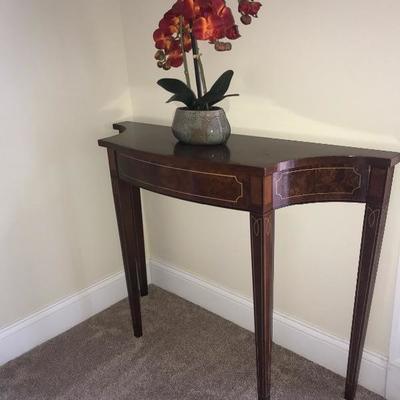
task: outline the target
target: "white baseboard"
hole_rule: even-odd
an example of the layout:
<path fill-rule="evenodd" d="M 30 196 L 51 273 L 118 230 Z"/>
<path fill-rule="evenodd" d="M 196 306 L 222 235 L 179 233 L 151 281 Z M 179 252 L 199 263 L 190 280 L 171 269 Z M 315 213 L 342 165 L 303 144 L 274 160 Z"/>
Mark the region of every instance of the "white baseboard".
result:
<path fill-rule="evenodd" d="M 225 289 L 209 283 L 176 267 L 170 266 L 158 260 L 151 259 L 149 263 L 152 283 L 160 287 L 200 306 L 246 329 L 254 331 L 253 308 L 252 300 L 230 292 Z M 274 342 L 340 375 L 345 377 L 349 344 L 345 341 L 324 332 L 305 323 L 279 312 L 274 312 Z M 376 393 L 384 396 L 386 385 L 387 359 L 379 355 L 365 351 L 363 356 L 359 382 L 363 386 Z M 394 397 L 389 400 L 398 400 L 400 397 Z"/>
<path fill-rule="evenodd" d="M 0 329 L 0 366 L 44 342 L 62 333 L 99 312 L 107 308 L 126 297 L 127 293 L 124 274 L 122 271 L 101 281 L 38 312 L 5 328 Z"/>
<path fill-rule="evenodd" d="M 0 330 L 0 365 L 19 356 L 40 344 L 62 333 L 121 300 L 127 296 L 124 273 L 120 272 L 103 280 L 36 313 L 10 326 Z M 254 331 L 253 307 L 252 300 L 230 292 L 224 288 L 218 287 L 188 273 L 156 260 L 150 260 L 148 267 L 149 281 L 162 288 L 196 304 L 246 329 Z M 348 349 L 348 343 L 282 313 L 274 312 L 274 342 L 345 377 Z M 380 395 L 385 395 L 387 364 L 387 359 L 379 355 L 364 351 L 360 376 L 360 384 Z M 387 393 L 387 400 L 400 400 L 400 364 L 390 363 L 388 371 L 388 382 L 393 393 Z"/>
<path fill-rule="evenodd" d="M 395 296 L 393 310 L 393 314 L 391 339 L 389 354 L 389 362 L 387 376 L 386 396 L 388 400 L 400 400 L 400 259 L 399 261 L 397 271 L 397 277 L 395 291 Z"/>
<path fill-rule="evenodd" d="M 389 362 L 387 374 L 387 379 L 386 400 L 400 400 L 400 359 L 393 362 Z"/>

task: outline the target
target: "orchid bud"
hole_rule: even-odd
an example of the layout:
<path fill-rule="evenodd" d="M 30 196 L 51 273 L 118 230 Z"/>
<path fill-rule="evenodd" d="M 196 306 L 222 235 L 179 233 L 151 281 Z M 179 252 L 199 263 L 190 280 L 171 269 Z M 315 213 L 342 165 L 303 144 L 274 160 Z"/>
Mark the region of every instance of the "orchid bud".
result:
<path fill-rule="evenodd" d="M 214 46 L 215 50 L 218 51 L 224 51 L 224 43 L 219 41 L 215 41 Z"/>
<path fill-rule="evenodd" d="M 162 66 L 164 70 L 169 70 L 171 69 L 171 65 L 169 61 L 168 60 L 162 65 L 164 66 Z"/>
<path fill-rule="evenodd" d="M 246 15 L 242 15 L 240 19 L 241 21 L 244 25 L 248 25 L 251 24 L 252 20 L 252 17 L 250 15 L 244 14 Z"/>
<path fill-rule="evenodd" d="M 226 42 L 225 45 L 225 51 L 230 51 L 232 48 L 232 44 L 230 42 Z"/>
<path fill-rule="evenodd" d="M 232 48 L 232 44 L 230 42 L 226 42 L 216 41 L 214 45 L 215 50 L 218 51 L 230 51 Z"/>
<path fill-rule="evenodd" d="M 165 60 L 165 54 L 163 50 L 158 50 L 155 54 L 155 59 L 161 61 Z"/>

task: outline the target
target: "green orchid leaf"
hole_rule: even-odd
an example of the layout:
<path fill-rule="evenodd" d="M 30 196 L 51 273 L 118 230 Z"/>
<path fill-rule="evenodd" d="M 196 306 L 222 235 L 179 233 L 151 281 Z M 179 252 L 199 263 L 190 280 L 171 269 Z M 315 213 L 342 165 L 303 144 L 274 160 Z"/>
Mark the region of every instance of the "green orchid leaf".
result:
<path fill-rule="evenodd" d="M 221 75 L 214 84 L 208 92 L 203 96 L 196 101 L 200 104 L 209 104 L 218 102 L 223 99 L 225 94 L 229 88 L 234 73 L 232 70 L 228 70 Z"/>
<path fill-rule="evenodd" d="M 188 108 L 192 108 L 196 100 L 196 97 L 193 91 L 183 82 L 177 79 L 165 78 L 161 79 L 157 82 L 159 86 L 170 92 L 175 94 L 166 102 L 178 101 L 184 103 Z"/>
<path fill-rule="evenodd" d="M 223 73 L 217 80 L 211 88 L 208 93 L 218 93 L 221 95 L 225 95 L 230 85 L 234 72 L 233 70 L 228 70 Z"/>
<path fill-rule="evenodd" d="M 166 102 L 167 103 L 169 103 L 175 101 L 181 102 L 186 105 L 189 109 L 193 109 L 195 98 L 192 97 L 186 93 L 176 94 L 169 98 Z"/>
<path fill-rule="evenodd" d="M 224 99 L 228 97 L 236 97 L 240 95 L 238 94 L 228 94 L 230 95 L 225 95 L 220 98 L 215 100 L 216 101 L 209 102 L 208 104 L 210 107 L 216 104 Z"/>
<path fill-rule="evenodd" d="M 176 79 L 168 78 L 164 78 L 157 81 L 157 84 L 164 88 L 166 90 L 172 93 L 179 93 L 185 91 L 191 91 L 183 81 Z"/>

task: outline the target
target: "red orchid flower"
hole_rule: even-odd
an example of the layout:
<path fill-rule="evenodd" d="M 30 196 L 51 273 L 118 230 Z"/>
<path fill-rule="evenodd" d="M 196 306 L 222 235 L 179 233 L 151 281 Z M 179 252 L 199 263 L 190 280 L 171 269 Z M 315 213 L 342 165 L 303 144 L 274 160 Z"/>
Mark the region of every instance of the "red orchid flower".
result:
<path fill-rule="evenodd" d="M 240 0 L 238 9 L 241 14 L 245 14 L 250 15 L 257 18 L 257 14 L 261 7 L 261 3 L 255 1 L 245 0 Z"/>
<path fill-rule="evenodd" d="M 160 28 L 153 32 L 153 38 L 155 42 L 155 46 L 157 49 L 161 49 L 166 50 L 168 49 L 172 41 L 172 35 L 168 34 L 167 32 L 167 34 Z"/>
<path fill-rule="evenodd" d="M 182 65 L 183 61 L 183 56 L 182 51 L 179 40 L 176 40 L 172 42 L 167 54 L 166 62 L 172 67 L 179 67 Z"/>
<path fill-rule="evenodd" d="M 170 9 L 165 13 L 153 35 L 156 48 L 165 52 L 163 53 L 157 52 L 158 65 L 163 67 L 165 62 L 167 67 L 178 67 L 182 64 L 183 52 L 189 52 L 193 46 L 191 35 L 194 39 L 207 41 L 215 45 L 215 48 L 220 51 L 230 50 L 232 46 L 229 42 L 219 42 L 224 39 L 233 40 L 240 38 L 239 29 L 235 22 L 231 9 L 227 5 L 225 0 L 176 0 Z M 251 17 L 256 17 L 261 5 L 259 2 L 248 0 L 239 0 L 239 11 L 243 23 L 247 24 L 251 22 Z"/>
<path fill-rule="evenodd" d="M 174 67 L 180 67 L 183 63 L 186 83 L 176 79 L 160 79 L 157 83 L 169 92 L 174 94 L 167 102 L 176 101 L 184 103 L 189 110 L 208 110 L 226 97 L 237 96 L 237 94 L 226 94 L 230 84 L 233 74 L 232 70 L 225 71 L 208 91 L 204 70 L 198 45 L 198 41 L 207 41 L 214 46 L 216 51 L 228 51 L 232 49 L 231 41 L 239 38 L 240 34 L 231 9 L 227 5 L 225 0 L 176 0 L 171 8 L 165 13 L 153 35 L 157 50 L 155 57 L 158 67 L 168 70 Z M 261 3 L 251 0 L 239 0 L 238 8 L 243 24 L 248 25 L 260 10 Z M 193 63 L 197 96 L 197 98 L 192 89 L 187 53 L 193 51 Z"/>

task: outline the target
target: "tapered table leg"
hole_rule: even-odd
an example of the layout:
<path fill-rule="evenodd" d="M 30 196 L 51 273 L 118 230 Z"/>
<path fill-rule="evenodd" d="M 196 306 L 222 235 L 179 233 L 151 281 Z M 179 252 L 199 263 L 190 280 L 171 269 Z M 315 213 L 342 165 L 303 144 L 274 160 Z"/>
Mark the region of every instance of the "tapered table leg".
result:
<path fill-rule="evenodd" d="M 388 204 L 393 173 L 393 168 L 386 169 L 372 168 L 370 174 L 370 179 L 365 210 L 360 254 L 353 317 L 347 373 L 345 395 L 345 400 L 354 400 L 356 393 L 361 361 L 367 328 L 377 271 L 386 218 Z"/>
<path fill-rule="evenodd" d="M 108 150 L 111 177 L 115 207 L 123 259 L 130 307 L 134 334 L 137 338 L 142 336 L 142 327 L 140 303 L 140 291 L 138 277 L 138 264 L 137 250 L 138 244 L 135 220 L 134 206 L 132 185 L 118 178 L 116 167 L 115 154 L 112 150 Z"/>
<path fill-rule="evenodd" d="M 270 399 L 271 375 L 272 326 L 273 300 L 273 264 L 274 242 L 274 211 L 270 211 L 269 213 L 262 215 L 251 213 L 250 218 L 252 264 L 253 292 L 254 302 L 255 334 L 257 374 L 258 400 L 265 400 Z"/>

